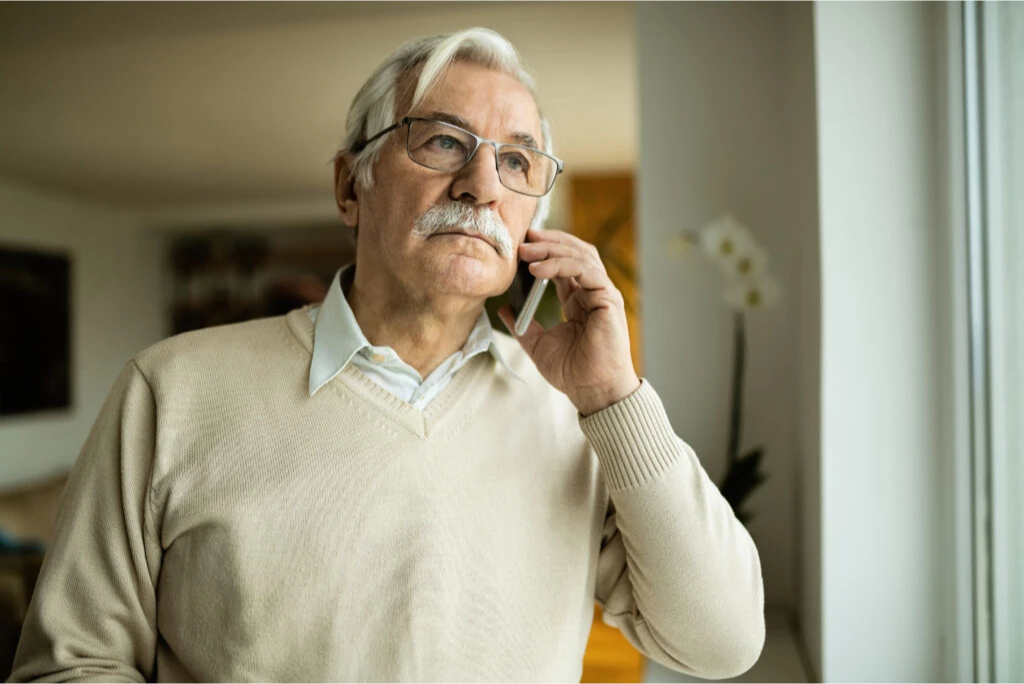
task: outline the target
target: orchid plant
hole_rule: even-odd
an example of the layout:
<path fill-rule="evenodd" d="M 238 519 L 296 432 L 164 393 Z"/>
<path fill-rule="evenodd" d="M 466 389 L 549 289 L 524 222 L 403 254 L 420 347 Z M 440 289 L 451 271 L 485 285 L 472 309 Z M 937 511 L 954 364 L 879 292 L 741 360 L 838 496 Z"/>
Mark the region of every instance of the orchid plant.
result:
<path fill-rule="evenodd" d="M 746 342 L 745 323 L 747 314 L 772 308 L 781 297 L 781 288 L 778 282 L 770 273 L 767 252 L 755 240 L 750 230 L 730 215 L 725 215 L 711 222 L 696 232 L 685 232 L 675 237 L 675 251 L 679 254 L 687 254 L 698 249 L 718 267 L 724 278 L 723 300 L 733 312 L 734 349 L 726 473 L 719 487 L 740 521 L 746 524 L 753 516 L 742 508 L 748 497 L 767 478 L 760 469 L 765 449 L 759 445 L 741 455 L 742 399 L 746 358 Z"/>

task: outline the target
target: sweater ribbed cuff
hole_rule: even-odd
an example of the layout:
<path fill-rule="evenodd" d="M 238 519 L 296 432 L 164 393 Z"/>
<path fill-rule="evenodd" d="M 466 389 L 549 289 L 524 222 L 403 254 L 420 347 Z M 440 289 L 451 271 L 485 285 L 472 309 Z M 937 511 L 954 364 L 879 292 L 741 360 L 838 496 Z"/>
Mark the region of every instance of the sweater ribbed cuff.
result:
<path fill-rule="evenodd" d="M 641 385 L 633 394 L 606 408 L 579 420 L 582 430 L 595 451 L 611 492 L 642 486 L 657 478 L 682 458 L 683 450 L 658 395 L 646 380 L 642 378 Z"/>

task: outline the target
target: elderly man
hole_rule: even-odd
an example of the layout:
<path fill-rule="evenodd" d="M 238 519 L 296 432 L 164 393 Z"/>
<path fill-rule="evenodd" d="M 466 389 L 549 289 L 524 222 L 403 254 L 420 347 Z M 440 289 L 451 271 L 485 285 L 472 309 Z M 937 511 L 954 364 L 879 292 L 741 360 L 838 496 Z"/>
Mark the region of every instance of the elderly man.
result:
<path fill-rule="evenodd" d="M 623 302 L 592 246 L 559 231 L 541 232 L 548 194 L 561 167 L 516 50 L 498 34 L 476 29 L 404 44 L 378 68 L 355 98 L 334 172 L 340 218 L 358 230 L 356 263 L 339 273 L 323 303 L 278 317 L 175 336 L 140 353 L 121 372 L 73 471 L 59 517 L 59 534 L 45 561 L 18 651 L 13 679 L 226 680 L 578 681 L 595 599 L 607 620 L 649 658 L 682 672 L 715 679 L 738 675 L 755 663 L 764 641 L 763 590 L 758 552 L 690 448 L 674 434 L 655 390 L 633 372 Z M 553 281 L 568 320 L 546 331 L 535 322 L 519 339 L 490 329 L 483 302 L 510 287 L 519 257 L 536 277 Z"/>

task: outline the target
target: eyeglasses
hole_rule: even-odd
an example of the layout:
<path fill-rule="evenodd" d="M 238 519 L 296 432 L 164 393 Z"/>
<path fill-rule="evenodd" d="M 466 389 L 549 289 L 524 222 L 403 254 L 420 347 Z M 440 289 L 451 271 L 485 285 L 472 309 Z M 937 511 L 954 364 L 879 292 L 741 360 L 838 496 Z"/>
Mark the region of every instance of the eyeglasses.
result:
<path fill-rule="evenodd" d="M 492 141 L 483 138 L 452 124 L 432 119 L 406 117 L 393 125 L 377 133 L 353 150 L 357 153 L 379 138 L 403 126 L 408 126 L 408 132 L 406 149 L 411 160 L 427 168 L 450 173 L 458 172 L 471 161 L 482 144 L 489 144 L 495 149 L 495 163 L 499 179 L 503 186 L 518 193 L 536 197 L 544 196 L 551 190 L 557 176 L 564 170 L 564 163 L 555 157 L 529 146 Z"/>

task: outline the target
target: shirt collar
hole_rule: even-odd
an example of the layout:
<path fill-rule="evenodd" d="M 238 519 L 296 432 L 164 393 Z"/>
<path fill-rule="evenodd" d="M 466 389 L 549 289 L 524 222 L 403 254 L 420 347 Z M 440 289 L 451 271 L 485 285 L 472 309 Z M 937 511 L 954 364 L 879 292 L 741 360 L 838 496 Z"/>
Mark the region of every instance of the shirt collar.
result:
<path fill-rule="evenodd" d="M 354 265 L 348 265 L 336 274 L 322 304 L 309 312 L 315 319 L 312 359 L 309 377 L 309 391 L 310 397 L 340 373 L 362 349 L 372 346 L 363 333 L 345 296 L 342 281 L 347 281 L 354 275 Z M 521 380 L 505 360 L 495 339 L 493 328 L 486 311 L 481 312 L 461 351 L 467 359 L 477 354 L 487 351 L 515 378 Z"/>

